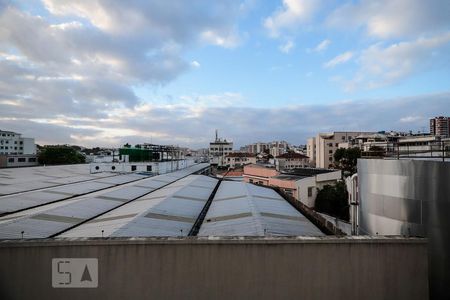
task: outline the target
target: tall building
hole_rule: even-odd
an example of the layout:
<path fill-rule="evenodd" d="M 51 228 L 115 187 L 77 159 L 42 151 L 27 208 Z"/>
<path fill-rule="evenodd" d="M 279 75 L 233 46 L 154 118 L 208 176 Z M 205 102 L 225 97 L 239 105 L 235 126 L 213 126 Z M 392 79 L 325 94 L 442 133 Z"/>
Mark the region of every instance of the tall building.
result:
<path fill-rule="evenodd" d="M 216 133 L 214 142 L 210 142 L 209 151 L 209 158 L 210 164 L 214 165 L 221 166 L 225 165 L 225 156 L 233 151 L 233 142 L 227 141 L 226 139 L 222 139 L 218 137 L 218 133 L 216 129 Z"/>
<path fill-rule="evenodd" d="M 35 143 L 34 138 L 26 138 L 22 137 L 19 133 L 8 131 L 4 131 L 0 130 L 0 155 L 19 155 L 36 154 L 36 147 Z"/>
<path fill-rule="evenodd" d="M 450 137 L 450 117 L 446 117 L 441 116 L 430 119 L 430 131 L 431 135 L 445 137 Z"/>
<path fill-rule="evenodd" d="M 374 132 L 334 132 L 330 133 L 320 133 L 315 137 L 308 140 L 307 149 L 307 155 L 311 164 L 317 168 L 332 168 L 334 164 L 334 155 L 335 151 L 339 148 L 348 148 L 359 135 L 366 134 L 374 134 Z M 315 155 L 311 153 L 314 151 Z"/>

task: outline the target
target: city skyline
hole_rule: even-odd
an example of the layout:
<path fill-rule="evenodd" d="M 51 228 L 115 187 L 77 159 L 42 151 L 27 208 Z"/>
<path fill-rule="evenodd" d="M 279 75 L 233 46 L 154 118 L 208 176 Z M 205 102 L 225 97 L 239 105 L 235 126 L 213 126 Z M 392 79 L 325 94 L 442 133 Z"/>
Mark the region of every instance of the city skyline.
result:
<path fill-rule="evenodd" d="M 257 141 L 285 140 L 295 144 L 305 144 L 307 138 L 319 132 L 336 131 L 377 131 L 381 130 L 428 131 L 430 117 L 450 115 L 450 50 L 450 4 L 446 1 L 312 1 L 308 0 L 192 2 L 129 1 L 125 2 L 85 1 L 46 1 L 0 1 L 0 129 L 16 131 L 35 138 L 38 144 L 65 143 L 87 146 L 118 146 L 127 142 L 133 144 L 147 142 L 185 146 L 195 148 L 206 147 L 218 128 L 221 136 L 232 140 L 237 147 Z"/>

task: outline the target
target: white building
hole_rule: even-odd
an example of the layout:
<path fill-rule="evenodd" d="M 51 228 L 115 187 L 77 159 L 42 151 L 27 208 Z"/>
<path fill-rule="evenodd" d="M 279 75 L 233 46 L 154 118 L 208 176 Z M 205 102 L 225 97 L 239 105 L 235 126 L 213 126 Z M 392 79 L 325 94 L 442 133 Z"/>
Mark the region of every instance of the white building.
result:
<path fill-rule="evenodd" d="M 289 152 L 278 156 L 275 158 L 275 162 L 276 170 L 280 171 L 285 170 L 300 168 L 303 168 L 309 166 L 309 158 L 306 156 L 302 154 L 293 152 Z"/>
<path fill-rule="evenodd" d="M 232 152 L 233 150 L 233 142 L 227 141 L 226 139 L 222 139 L 218 137 L 218 134 L 216 129 L 216 134 L 215 141 L 210 143 L 209 150 L 209 160 L 211 165 L 224 166 L 225 164 L 225 156 Z"/>
<path fill-rule="evenodd" d="M 249 164 L 256 164 L 257 158 L 255 154 L 251 153 L 243 153 L 237 152 L 235 153 L 229 153 L 229 154 L 225 156 L 225 160 L 224 165 L 229 167 L 232 168 L 243 166 Z"/>
<path fill-rule="evenodd" d="M 27 155 L 36 154 L 36 147 L 35 143 L 34 138 L 25 138 L 21 136 L 21 134 L 9 131 L 4 131 L 0 130 L 0 155 Z"/>
<path fill-rule="evenodd" d="M 310 164 L 318 168 L 332 168 L 334 164 L 334 154 L 336 150 L 344 145 L 347 147 L 352 144 L 357 137 L 364 134 L 374 134 L 374 132 L 334 132 L 330 133 L 319 133 L 316 137 L 308 139 L 307 149 L 307 153 L 309 157 Z M 313 150 L 315 154 L 312 153 Z"/>

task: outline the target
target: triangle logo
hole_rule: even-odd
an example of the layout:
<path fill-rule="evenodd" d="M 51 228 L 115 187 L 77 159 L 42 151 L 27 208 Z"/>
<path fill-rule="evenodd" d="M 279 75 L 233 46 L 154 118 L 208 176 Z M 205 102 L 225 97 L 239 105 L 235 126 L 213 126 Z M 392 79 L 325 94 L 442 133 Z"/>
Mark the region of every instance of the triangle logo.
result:
<path fill-rule="evenodd" d="M 85 267 L 80 281 L 82 282 L 85 281 L 90 281 L 92 282 L 91 276 L 88 269 L 87 264 Z"/>

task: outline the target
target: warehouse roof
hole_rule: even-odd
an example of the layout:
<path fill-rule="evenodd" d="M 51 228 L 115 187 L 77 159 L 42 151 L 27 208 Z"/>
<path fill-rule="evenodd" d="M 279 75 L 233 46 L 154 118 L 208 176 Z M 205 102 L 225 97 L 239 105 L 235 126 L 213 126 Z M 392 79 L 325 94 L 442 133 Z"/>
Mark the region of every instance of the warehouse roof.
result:
<path fill-rule="evenodd" d="M 324 236 L 322 232 L 278 194 L 274 190 L 246 183 L 225 181 L 221 183 L 207 213 L 199 232 L 199 236 L 282 236 L 294 236 L 298 235 L 309 236 Z"/>
<path fill-rule="evenodd" d="M 158 190 L 109 212 L 62 234 L 58 237 L 94 237 L 159 236 L 187 236 L 217 183 L 217 179 L 201 175 L 191 175 Z"/>

